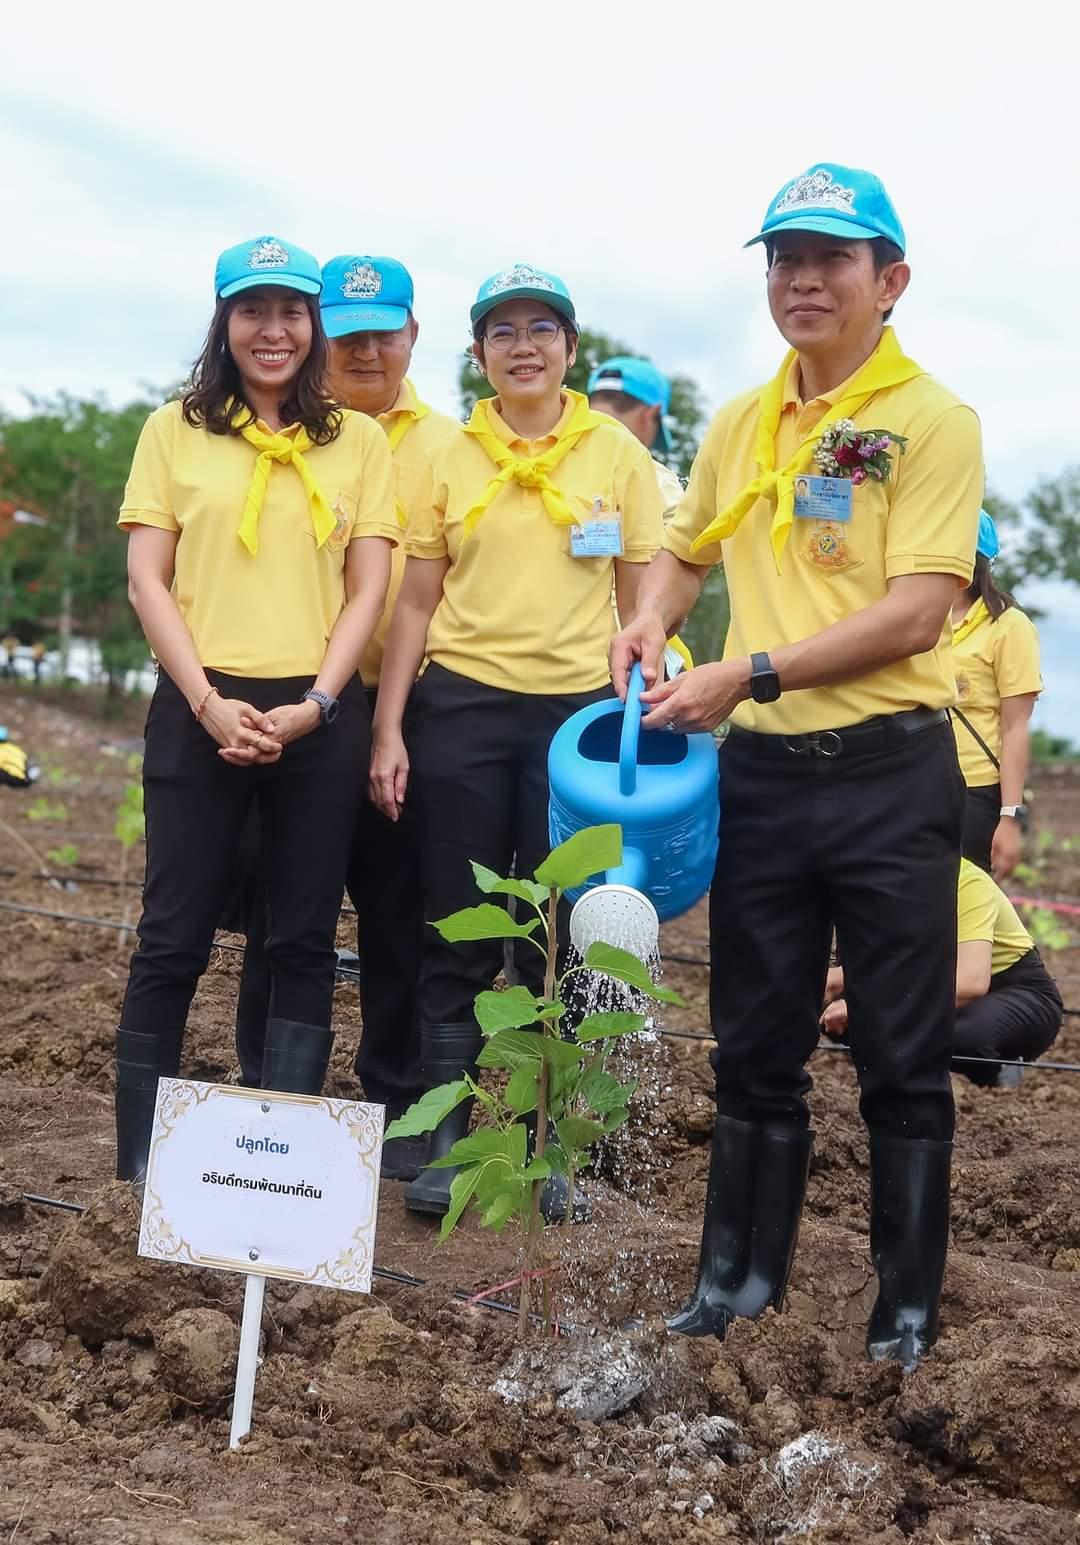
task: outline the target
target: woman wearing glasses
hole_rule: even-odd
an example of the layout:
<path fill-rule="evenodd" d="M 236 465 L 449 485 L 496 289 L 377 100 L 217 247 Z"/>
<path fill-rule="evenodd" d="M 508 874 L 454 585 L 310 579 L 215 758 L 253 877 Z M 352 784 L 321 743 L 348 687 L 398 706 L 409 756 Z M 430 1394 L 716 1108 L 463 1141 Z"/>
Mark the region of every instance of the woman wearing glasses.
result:
<path fill-rule="evenodd" d="M 387 645 L 375 718 L 371 790 L 379 809 L 396 820 L 410 779 L 420 827 L 427 919 L 436 919 L 479 900 L 469 860 L 528 878 L 548 850 L 546 753 L 554 732 L 573 712 L 611 693 L 606 652 L 613 625 L 611 598 L 613 576 L 622 619 L 633 616 L 638 579 L 662 538 L 662 504 L 649 453 L 628 431 L 562 384 L 575 359 L 578 331 L 574 307 L 563 281 L 552 274 L 520 264 L 485 281 L 471 310 L 474 357 L 496 395 L 478 402 L 467 425 L 436 449 L 430 462 L 431 496 L 415 501 L 406 538 L 407 567 Z M 500 941 L 449 945 L 428 928 L 419 991 L 425 1085 L 430 1088 L 474 1071 L 481 1038 L 473 1013 L 474 996 L 492 983 L 503 961 Z M 405 1193 L 412 1211 L 446 1213 L 453 1170 L 426 1169 Z M 442 1157 L 467 1128 L 470 1108 L 462 1103 L 433 1135 L 430 1159 Z M 540 988 L 542 957 L 529 945 L 517 951 L 516 964 L 525 983 Z M 402 725 L 408 700 L 410 756 L 406 754 Z M 425 655 L 430 664 L 413 688 Z"/>

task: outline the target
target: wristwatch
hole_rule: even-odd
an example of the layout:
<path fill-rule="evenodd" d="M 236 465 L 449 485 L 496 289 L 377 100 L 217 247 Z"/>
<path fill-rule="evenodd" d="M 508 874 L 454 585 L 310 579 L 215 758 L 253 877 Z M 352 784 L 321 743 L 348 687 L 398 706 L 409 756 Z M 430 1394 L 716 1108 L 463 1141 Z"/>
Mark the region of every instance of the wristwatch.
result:
<path fill-rule="evenodd" d="M 753 701 L 764 704 L 775 702 L 781 695 L 781 687 L 778 675 L 773 667 L 768 652 L 751 653 L 750 660 L 751 665 L 750 690 Z"/>
<path fill-rule="evenodd" d="M 1004 817 L 1010 817 L 1022 823 L 1028 814 L 1026 805 L 1022 804 L 1013 804 L 1000 806 L 999 816 Z"/>
<path fill-rule="evenodd" d="M 332 724 L 338 713 L 339 704 L 338 699 L 316 688 L 312 688 L 305 692 L 301 701 L 314 701 L 320 709 L 320 720 L 322 725 Z"/>

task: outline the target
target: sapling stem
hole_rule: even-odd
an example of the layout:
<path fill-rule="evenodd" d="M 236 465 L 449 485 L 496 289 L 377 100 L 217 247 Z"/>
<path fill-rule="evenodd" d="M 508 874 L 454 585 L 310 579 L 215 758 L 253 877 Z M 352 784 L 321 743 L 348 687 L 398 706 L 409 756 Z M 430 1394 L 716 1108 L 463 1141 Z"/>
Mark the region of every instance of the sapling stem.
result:
<path fill-rule="evenodd" d="M 526 1270 L 523 1275 L 519 1300 L 519 1332 L 523 1337 L 528 1330 L 530 1302 L 530 1277 L 537 1269 L 541 1230 L 540 1203 L 543 1180 L 537 1179 L 532 1182 L 526 1243 Z M 549 891 L 546 921 L 546 942 L 543 996 L 547 1002 L 553 1000 L 558 946 L 557 927 L 558 887 L 552 886 Z M 536 1132 L 533 1157 L 543 1159 L 546 1143 L 549 1064 L 546 1058 L 541 1058 L 537 1081 Z M 543 1295 L 545 1334 L 550 1328 L 550 1290 L 545 1277 Z M 541 1022 L 540 1033 L 558 1035 L 561 1016 L 557 1015 L 554 1020 Z M 553 1026 L 553 1032 L 549 1032 L 549 1024 Z"/>

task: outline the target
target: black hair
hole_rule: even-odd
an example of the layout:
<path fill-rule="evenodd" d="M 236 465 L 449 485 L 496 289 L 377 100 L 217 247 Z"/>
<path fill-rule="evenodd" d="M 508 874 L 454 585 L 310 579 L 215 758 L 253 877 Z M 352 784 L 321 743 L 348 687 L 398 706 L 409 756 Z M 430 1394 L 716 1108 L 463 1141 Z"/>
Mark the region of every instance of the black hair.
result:
<path fill-rule="evenodd" d="M 998 586 L 993 576 L 990 561 L 983 553 L 977 553 L 975 557 L 973 579 L 966 593 L 973 600 L 982 599 L 993 621 L 997 620 L 1007 609 L 1018 606 L 1015 598 L 1008 592 Z"/>
<path fill-rule="evenodd" d="M 182 403 L 183 419 L 189 424 L 220 435 L 241 433 L 232 420 L 236 404 L 245 407 L 253 420 L 257 415 L 245 396 L 243 382 L 228 345 L 228 320 L 234 306 L 245 298 L 245 292 L 217 301 L 202 351 L 194 363 Z M 280 405 L 281 418 L 286 423 L 301 422 L 314 444 L 321 445 L 334 441 L 340 433 L 343 420 L 342 412 L 328 393 L 325 383 L 329 352 L 316 297 L 300 294 L 311 319 L 312 333 L 311 348 Z"/>
<path fill-rule="evenodd" d="M 895 243 L 884 237 L 876 237 L 868 241 L 875 273 L 880 274 L 886 266 L 903 261 L 905 254 Z M 771 268 L 776 246 L 775 239 L 766 238 L 765 247 L 767 258 L 767 268 Z M 888 323 L 894 308 L 890 308 L 883 316 L 883 321 Z"/>
<path fill-rule="evenodd" d="M 590 402 L 595 405 L 604 401 L 610 404 L 616 413 L 625 413 L 641 407 L 650 405 L 643 403 L 641 399 L 623 391 L 609 388 L 605 385 L 602 377 L 590 395 Z M 604 411 L 602 406 L 599 411 Z"/>

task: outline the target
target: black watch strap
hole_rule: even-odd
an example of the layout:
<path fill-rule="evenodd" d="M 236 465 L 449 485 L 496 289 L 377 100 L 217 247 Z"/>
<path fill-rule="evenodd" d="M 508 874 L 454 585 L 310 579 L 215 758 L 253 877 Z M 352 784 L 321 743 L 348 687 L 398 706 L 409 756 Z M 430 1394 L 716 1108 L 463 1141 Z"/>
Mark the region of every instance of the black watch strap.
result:
<path fill-rule="evenodd" d="M 320 724 L 327 725 L 333 722 L 337 715 L 339 706 L 338 699 L 316 688 L 312 688 L 304 693 L 301 701 L 314 701 L 320 709 Z"/>

